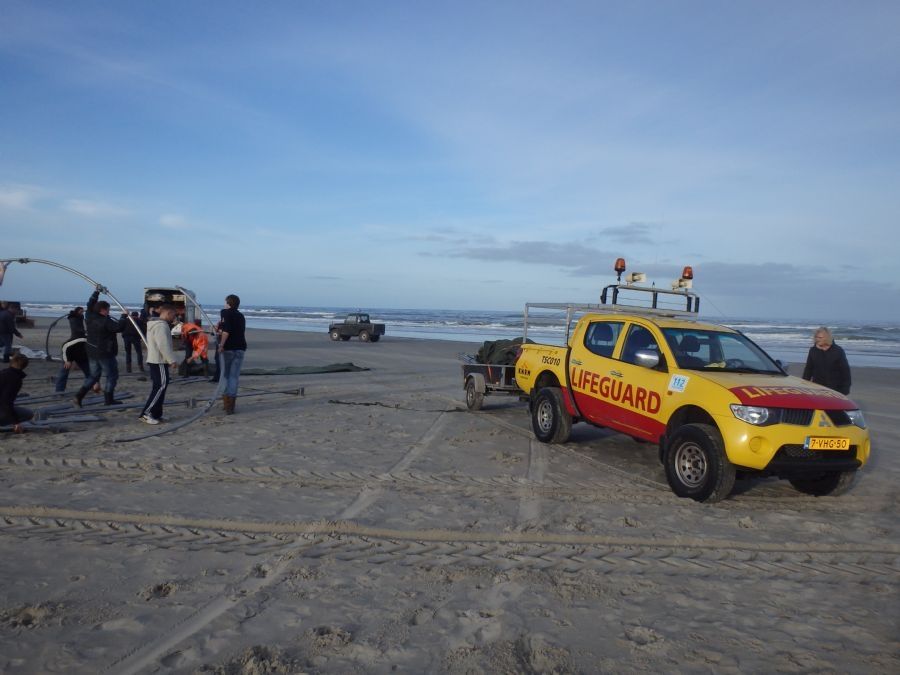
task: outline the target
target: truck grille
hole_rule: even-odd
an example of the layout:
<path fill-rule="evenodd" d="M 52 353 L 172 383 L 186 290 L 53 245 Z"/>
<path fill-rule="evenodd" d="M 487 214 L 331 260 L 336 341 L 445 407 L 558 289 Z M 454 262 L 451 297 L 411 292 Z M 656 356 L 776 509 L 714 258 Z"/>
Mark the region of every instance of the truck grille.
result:
<path fill-rule="evenodd" d="M 807 449 L 799 444 L 789 444 L 782 446 L 762 472 L 765 475 L 776 475 L 784 478 L 820 475 L 825 472 L 849 471 L 858 469 L 861 463 L 857 456 L 857 446 L 853 446 L 847 451 L 816 451 Z"/>
<path fill-rule="evenodd" d="M 780 417 L 781 423 L 804 426 L 809 426 L 812 420 L 814 412 L 812 409 L 800 409 L 782 408 Z"/>
<path fill-rule="evenodd" d="M 774 460 L 807 460 L 828 462 L 834 460 L 840 460 L 855 459 L 857 451 L 856 446 L 851 446 L 849 450 L 841 451 L 820 451 L 807 449 L 802 445 L 794 444 L 792 445 L 783 445 L 775 455 Z"/>

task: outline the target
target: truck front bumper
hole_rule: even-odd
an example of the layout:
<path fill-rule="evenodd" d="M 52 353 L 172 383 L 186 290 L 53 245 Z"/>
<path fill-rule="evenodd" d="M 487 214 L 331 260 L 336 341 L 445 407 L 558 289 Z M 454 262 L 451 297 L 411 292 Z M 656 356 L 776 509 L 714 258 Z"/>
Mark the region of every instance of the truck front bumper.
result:
<path fill-rule="evenodd" d="M 840 471 L 857 469 L 867 462 L 871 450 L 869 432 L 854 425 L 823 428 L 812 425 L 804 426 L 781 423 L 767 426 L 755 426 L 734 417 L 716 416 L 715 421 L 722 435 L 729 460 L 737 466 L 783 476 L 821 473 L 825 471 Z M 806 441 L 811 437 L 820 438 L 849 439 L 849 448 L 845 450 L 810 450 Z"/>

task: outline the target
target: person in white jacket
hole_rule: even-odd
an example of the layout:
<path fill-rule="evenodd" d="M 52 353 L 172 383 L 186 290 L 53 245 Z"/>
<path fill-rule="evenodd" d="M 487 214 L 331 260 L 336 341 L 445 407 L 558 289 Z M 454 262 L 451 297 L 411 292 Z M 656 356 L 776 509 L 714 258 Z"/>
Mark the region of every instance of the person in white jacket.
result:
<path fill-rule="evenodd" d="M 148 320 L 146 333 L 147 349 L 146 363 L 151 377 L 152 387 L 146 403 L 139 420 L 148 424 L 157 424 L 161 421 L 166 389 L 171 379 L 170 370 L 176 368 L 176 360 L 171 333 L 171 325 L 177 315 L 174 305 L 164 304 L 159 309 L 159 317 L 152 317 Z"/>

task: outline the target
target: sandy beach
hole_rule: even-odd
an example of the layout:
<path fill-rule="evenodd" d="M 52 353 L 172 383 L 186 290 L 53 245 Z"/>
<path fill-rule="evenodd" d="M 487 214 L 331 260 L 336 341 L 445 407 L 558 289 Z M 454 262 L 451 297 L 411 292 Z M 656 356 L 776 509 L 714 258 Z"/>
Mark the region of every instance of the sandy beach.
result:
<path fill-rule="evenodd" d="M 380 343 L 331 342 L 325 334 L 250 330 L 244 369 L 352 363 L 369 370 L 301 375 L 243 375 L 236 415 L 225 417 L 220 404 L 188 426 L 150 439 L 120 441 L 164 429 L 139 424 L 136 410 L 87 405 L 81 413 L 101 418 L 22 435 L 0 434 L 0 673 L 542 673 L 659 672 L 714 673 L 900 673 L 900 536 L 897 486 L 900 482 L 900 408 L 894 370 L 855 368 L 852 395 L 866 413 L 873 439 L 873 457 L 845 496 L 816 498 L 799 494 L 784 480 L 739 481 L 731 498 L 711 506 L 677 498 L 668 489 L 655 446 L 580 424 L 564 447 L 535 442 L 524 402 L 509 396 L 488 397 L 481 412 L 466 411 L 457 354 L 479 345 L 393 338 L 388 334 Z M 198 413 L 215 387 L 200 377 L 170 386 L 165 413 L 170 427 Z M 58 363 L 32 361 L 24 388 L 39 408 L 61 405 L 48 397 Z M 129 403 L 142 403 L 150 386 L 139 374 L 123 375 L 117 392 Z M 42 348 L 47 321 L 24 333 L 27 346 Z M 66 334 L 60 327 L 51 340 L 52 354 Z M 68 389 L 73 394 L 82 378 L 74 375 Z"/>

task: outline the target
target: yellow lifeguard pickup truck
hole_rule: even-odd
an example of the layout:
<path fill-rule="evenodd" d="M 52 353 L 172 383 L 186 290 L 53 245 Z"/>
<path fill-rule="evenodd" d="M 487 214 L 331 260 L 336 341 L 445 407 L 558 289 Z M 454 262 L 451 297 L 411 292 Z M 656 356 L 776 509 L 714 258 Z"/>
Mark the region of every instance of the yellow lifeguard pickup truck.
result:
<path fill-rule="evenodd" d="M 870 455 L 870 439 L 860 407 L 842 394 L 790 375 L 762 349 L 738 330 L 697 320 L 700 298 L 690 290 L 693 273 L 688 266 L 671 290 L 638 285 L 645 277 L 634 273 L 623 283 L 624 260 L 617 261 L 618 283 L 604 288 L 599 305 L 547 304 L 529 303 L 525 309 L 527 338 L 529 315 L 546 309 L 566 312 L 566 346 L 524 343 L 516 363 L 516 383 L 528 396 L 533 432 L 544 443 L 566 443 L 574 422 L 585 422 L 657 444 L 668 482 L 676 495 L 710 503 L 729 496 L 738 472 L 787 478 L 798 491 L 818 496 L 845 492 Z"/>

